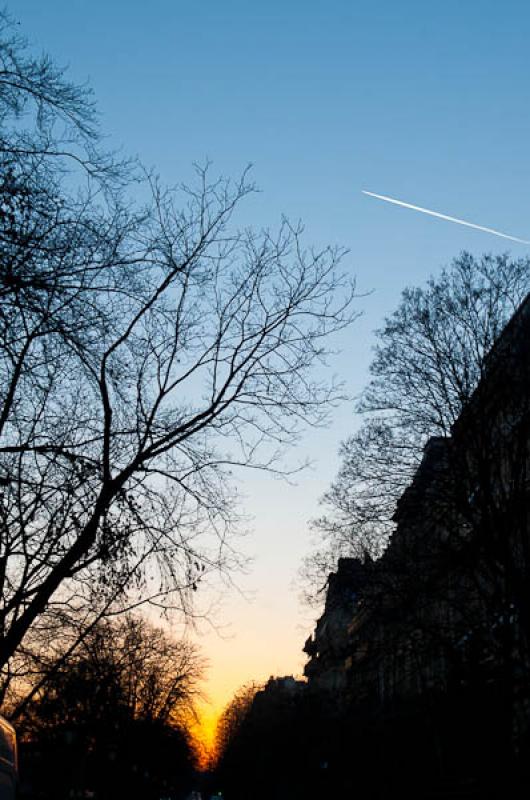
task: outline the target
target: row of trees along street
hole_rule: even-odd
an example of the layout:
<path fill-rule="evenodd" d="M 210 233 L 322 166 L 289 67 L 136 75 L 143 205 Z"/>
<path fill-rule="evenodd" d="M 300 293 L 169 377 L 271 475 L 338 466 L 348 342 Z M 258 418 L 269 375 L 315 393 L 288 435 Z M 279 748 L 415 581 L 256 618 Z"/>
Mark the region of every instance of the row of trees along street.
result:
<path fill-rule="evenodd" d="M 124 796 L 141 800 L 187 797 L 196 783 L 197 751 L 190 733 L 195 717 L 195 704 L 204 674 L 205 661 L 189 642 L 173 641 L 167 634 L 136 616 L 122 615 L 113 620 L 104 620 L 93 628 L 73 654 L 58 666 L 52 654 L 42 653 L 52 663 L 40 665 L 39 674 L 44 670 L 48 678 L 25 704 L 24 713 L 19 715 L 18 732 L 21 742 L 21 796 L 49 798 L 85 797 L 88 790 L 96 798 Z"/>
<path fill-rule="evenodd" d="M 0 529 L 0 700 L 15 723 L 31 710 L 43 687 L 66 679 L 65 668 L 103 632 L 106 617 L 145 606 L 192 620 L 197 589 L 212 573 L 230 576 L 240 563 L 230 537 L 238 530 L 239 513 L 232 471 L 242 467 L 282 472 L 281 456 L 305 425 L 320 425 L 341 395 L 341 385 L 313 378 L 313 368 L 325 361 L 328 337 L 353 322 L 353 284 L 337 271 L 344 252 L 338 248 L 310 249 L 302 243 L 302 230 L 283 219 L 277 232 L 242 230 L 236 225 L 239 207 L 255 191 L 246 170 L 236 181 L 212 177 L 209 166 L 197 167 L 195 184 L 171 188 L 134 160 L 123 160 L 103 148 L 91 90 L 72 84 L 47 56 L 34 57 L 5 12 L 0 15 Z"/>
<path fill-rule="evenodd" d="M 222 795 L 235 800 L 251 797 L 260 800 L 267 798 L 316 798 L 333 796 L 333 788 L 327 780 L 327 752 L 338 750 L 341 728 L 336 723 L 328 698 L 299 689 L 292 692 L 282 688 L 282 679 L 272 680 L 265 687 L 252 684 L 241 687 L 218 720 L 215 760 L 209 780 L 210 791 L 222 791 Z M 351 759 L 348 768 L 356 769 Z"/>

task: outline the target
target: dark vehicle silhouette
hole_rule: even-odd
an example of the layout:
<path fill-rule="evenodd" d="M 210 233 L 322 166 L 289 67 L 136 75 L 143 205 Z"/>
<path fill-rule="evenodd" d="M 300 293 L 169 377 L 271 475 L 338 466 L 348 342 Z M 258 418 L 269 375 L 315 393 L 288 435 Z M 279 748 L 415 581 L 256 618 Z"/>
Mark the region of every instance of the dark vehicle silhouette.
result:
<path fill-rule="evenodd" d="M 14 800 L 15 796 L 18 773 L 17 753 L 16 732 L 12 725 L 0 715 L 0 800 Z"/>

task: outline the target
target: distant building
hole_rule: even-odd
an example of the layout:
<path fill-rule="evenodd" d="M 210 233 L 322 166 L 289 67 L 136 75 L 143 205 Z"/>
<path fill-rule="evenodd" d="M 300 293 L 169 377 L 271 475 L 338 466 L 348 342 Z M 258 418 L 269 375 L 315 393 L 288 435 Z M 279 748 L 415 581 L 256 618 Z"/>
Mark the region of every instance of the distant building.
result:
<path fill-rule="evenodd" d="M 314 634 L 306 640 L 304 650 L 310 657 L 303 671 L 312 684 L 321 688 L 333 690 L 345 688 L 347 678 L 346 667 L 350 641 L 349 625 L 357 607 L 370 568 L 358 559 L 350 558 L 339 559 L 337 572 L 330 575 L 327 584 L 327 591 L 324 611 L 317 623 Z"/>

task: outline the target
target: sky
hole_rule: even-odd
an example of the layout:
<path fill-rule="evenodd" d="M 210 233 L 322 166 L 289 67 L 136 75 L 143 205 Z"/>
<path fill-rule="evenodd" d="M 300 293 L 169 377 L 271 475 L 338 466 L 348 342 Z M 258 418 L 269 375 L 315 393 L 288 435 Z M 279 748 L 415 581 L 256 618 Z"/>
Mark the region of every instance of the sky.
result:
<path fill-rule="evenodd" d="M 366 382 L 375 330 L 396 306 L 403 287 L 420 284 L 463 250 L 527 256 L 529 247 L 390 204 L 362 194 L 365 189 L 524 238 L 530 239 L 530 48 L 530 5 L 523 0 L 446 0 L 442 3 L 408 0 L 282 0 L 200 0 L 46 0 L 11 0 L 7 7 L 35 48 L 47 50 L 75 82 L 88 80 L 94 91 L 108 142 L 156 169 L 168 185 L 190 178 L 192 163 L 211 159 L 217 172 L 236 176 L 249 162 L 261 191 L 248 202 L 242 220 L 257 227 L 277 224 L 282 213 L 305 224 L 307 242 L 339 244 L 350 249 L 342 267 L 357 280 L 359 320 L 334 343 L 341 351 L 331 364 L 353 398 Z M 210 624 L 203 624 L 196 638 L 210 661 L 206 728 L 237 688 L 248 681 L 303 671 L 302 647 L 314 624 L 315 613 L 300 605 L 297 573 L 303 556 L 312 548 L 308 522 L 319 513 L 319 499 L 337 472 L 339 443 L 358 425 L 351 400 L 335 410 L 327 430 L 308 431 L 287 463 L 314 462 L 292 485 L 260 475 L 240 479 L 251 532 L 240 546 L 253 560 L 247 574 L 236 578 L 236 587 L 227 587 Z"/>

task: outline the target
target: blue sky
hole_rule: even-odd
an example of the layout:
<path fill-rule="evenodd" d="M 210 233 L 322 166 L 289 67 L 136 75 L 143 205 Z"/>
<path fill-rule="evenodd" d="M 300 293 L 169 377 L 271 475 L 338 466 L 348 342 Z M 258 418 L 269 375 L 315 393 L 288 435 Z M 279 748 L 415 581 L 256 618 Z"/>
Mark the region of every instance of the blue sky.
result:
<path fill-rule="evenodd" d="M 248 202 L 241 221 L 258 226 L 274 224 L 282 213 L 305 222 L 308 242 L 341 244 L 351 250 L 344 264 L 357 278 L 359 290 L 374 292 L 358 302 L 365 315 L 339 342 L 343 352 L 334 365 L 354 395 L 366 379 L 373 330 L 396 304 L 403 286 L 420 283 L 461 251 L 526 254 L 529 248 L 363 197 L 361 188 L 388 195 L 525 238 L 530 238 L 530 3 L 471 0 L 435 2 L 340 0 L 292 2 L 141 0 L 15 0 L 8 6 L 33 44 L 50 52 L 78 80 L 90 79 L 110 143 L 154 166 L 169 184 L 189 178 L 191 162 L 212 158 L 215 170 L 235 175 L 250 161 L 262 192 Z M 212 636 L 203 639 L 215 674 L 229 676 L 212 694 L 221 697 L 249 678 L 298 669 L 309 622 L 299 609 L 292 584 L 301 557 L 308 548 L 307 520 L 318 511 L 317 499 L 335 475 L 338 443 L 354 428 L 351 403 L 337 411 L 329 431 L 308 434 L 295 457 L 312 457 L 317 465 L 293 489 L 263 478 L 246 480 L 247 511 L 254 516 L 254 533 L 246 547 L 255 557 L 253 572 L 243 580 L 243 588 L 256 594 L 251 605 L 234 593 L 227 598 L 222 621 L 232 623 L 233 639 L 224 644 Z"/>
<path fill-rule="evenodd" d="M 249 221 L 273 223 L 281 212 L 303 218 L 314 241 L 338 241 L 351 247 L 353 267 L 366 288 L 391 270 L 380 241 L 381 233 L 392 248 L 392 270 L 398 286 L 405 280 L 419 278 L 464 246 L 498 249 L 503 244 L 480 236 L 465 238 L 462 231 L 391 208 L 382 208 L 359 194 L 361 187 L 399 197 L 505 230 L 525 233 L 529 167 L 526 155 L 530 131 L 528 35 L 530 31 L 530 11 L 524 2 L 400 2 L 245 2 L 238 0 L 192 2 L 103 0 L 19 0 L 11 8 L 32 40 L 45 47 L 79 79 L 88 78 L 95 89 L 104 127 L 116 143 L 158 168 L 168 182 L 180 180 L 192 161 L 211 157 L 218 169 L 231 175 L 251 161 L 264 195 L 249 213 Z M 430 265 L 406 264 L 405 256 L 432 250 Z M 394 250 L 403 241 L 403 253 Z"/>

